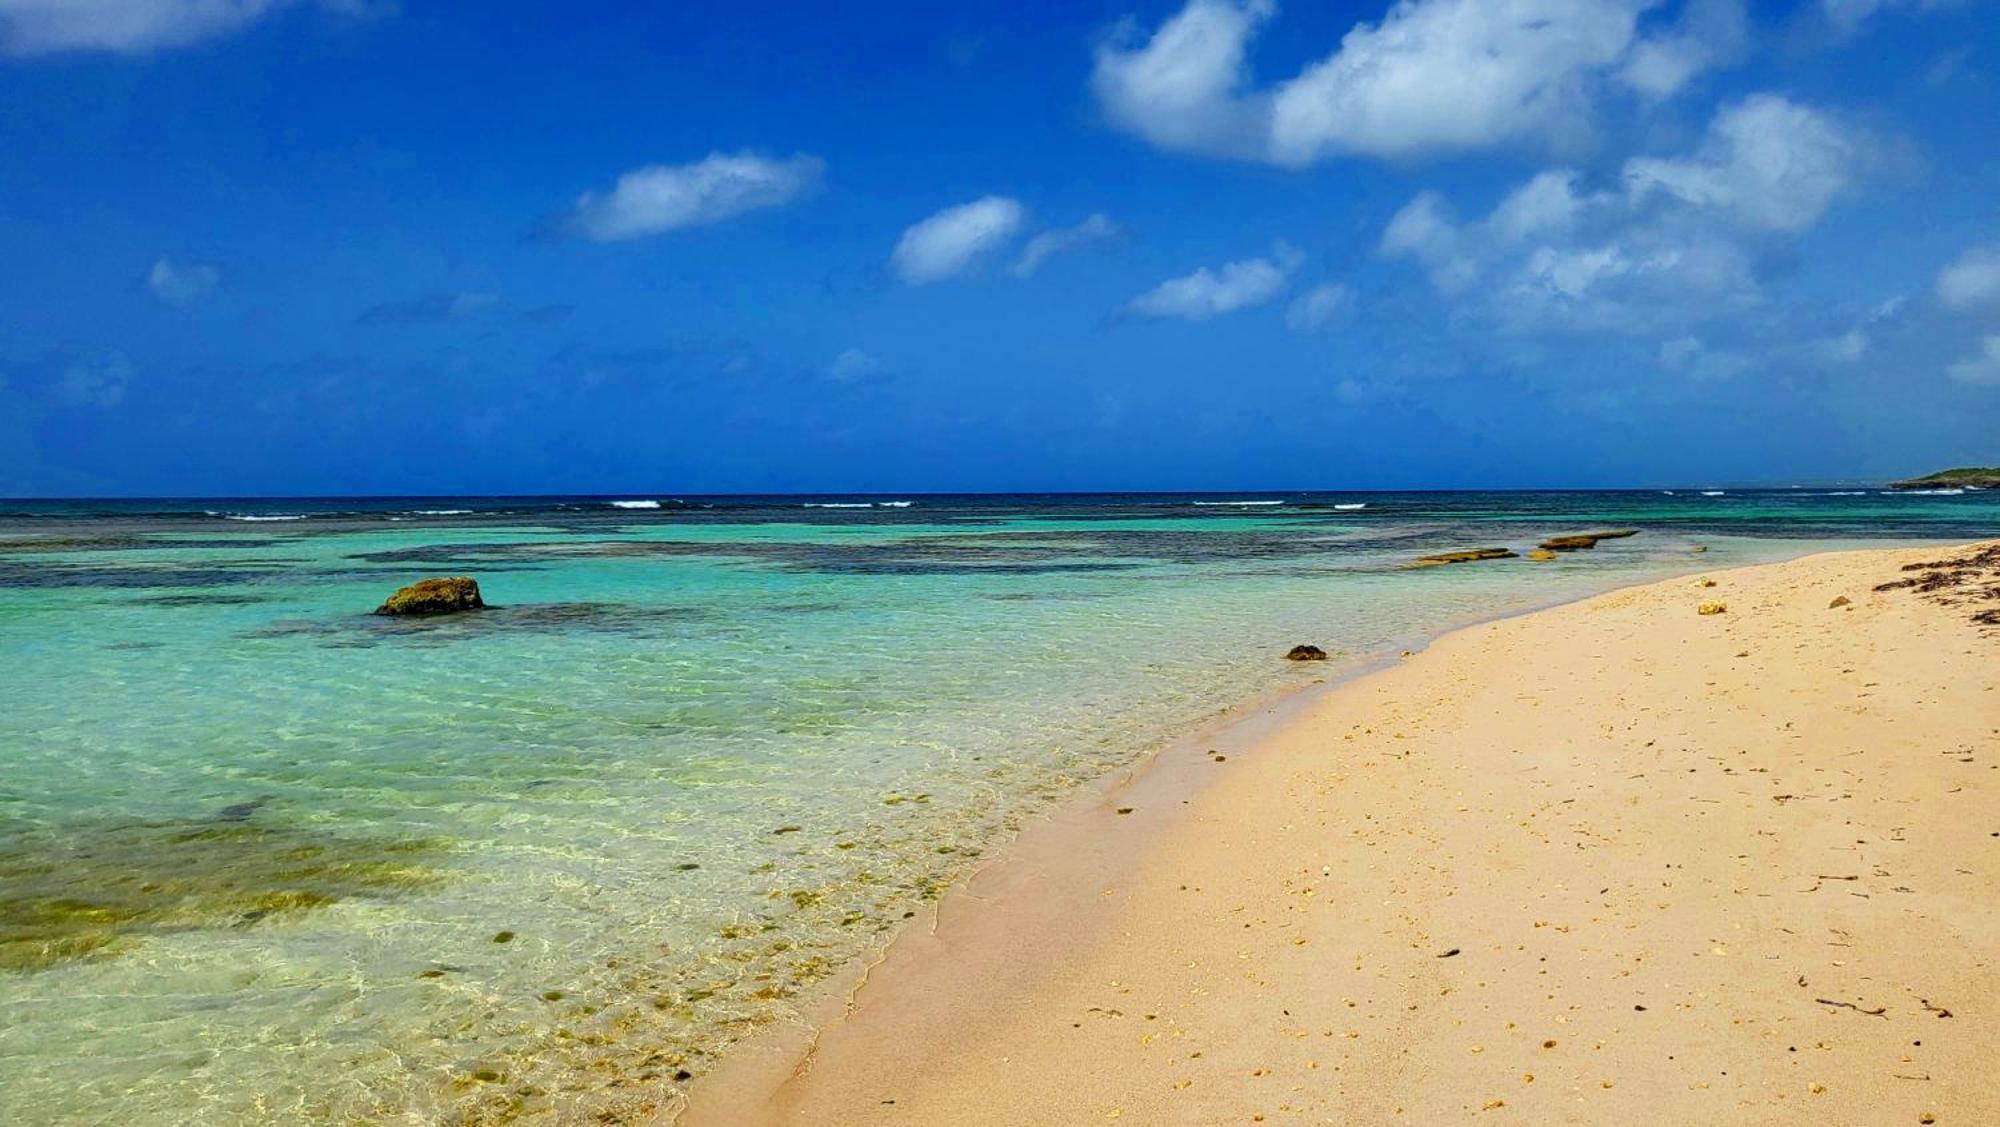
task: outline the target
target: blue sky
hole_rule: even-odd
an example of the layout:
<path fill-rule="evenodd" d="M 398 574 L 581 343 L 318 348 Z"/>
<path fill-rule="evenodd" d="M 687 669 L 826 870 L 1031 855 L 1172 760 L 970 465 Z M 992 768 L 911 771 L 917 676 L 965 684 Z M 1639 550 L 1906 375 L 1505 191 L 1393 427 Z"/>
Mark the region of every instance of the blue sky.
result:
<path fill-rule="evenodd" d="M 448 5 L 410 0 L 0 0 L 0 495 L 1532 487 L 1828 479 L 2000 461 L 2000 5 L 1980 0 L 1429 0 L 1313 5 L 1237 0 L 845 5 Z"/>

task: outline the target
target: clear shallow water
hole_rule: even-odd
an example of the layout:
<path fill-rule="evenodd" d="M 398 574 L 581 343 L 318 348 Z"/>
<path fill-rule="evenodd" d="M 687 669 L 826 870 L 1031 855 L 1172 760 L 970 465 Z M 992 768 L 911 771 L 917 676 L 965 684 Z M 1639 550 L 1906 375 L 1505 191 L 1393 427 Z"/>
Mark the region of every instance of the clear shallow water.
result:
<path fill-rule="evenodd" d="M 2000 495 L 1894 496 L 1841 489 L 1771 492 L 946 498 L 632 498 L 0 503 L 0 1083 L 10 1118 L 25 1122 L 473 1121 L 631 1115 L 891 928 L 1033 810 L 1241 700 L 1328 672 L 1277 660 L 1296 641 L 1357 659 L 1453 625 L 1668 574 L 1880 540 L 1972 539 L 2000 533 Z M 365 613 L 402 582 L 437 574 L 475 574 L 496 610 L 451 620 L 394 623 Z M 1543 565 L 1511 559 L 1412 572 L 1395 566 L 1417 555 L 1611 526 L 1644 531 Z"/>

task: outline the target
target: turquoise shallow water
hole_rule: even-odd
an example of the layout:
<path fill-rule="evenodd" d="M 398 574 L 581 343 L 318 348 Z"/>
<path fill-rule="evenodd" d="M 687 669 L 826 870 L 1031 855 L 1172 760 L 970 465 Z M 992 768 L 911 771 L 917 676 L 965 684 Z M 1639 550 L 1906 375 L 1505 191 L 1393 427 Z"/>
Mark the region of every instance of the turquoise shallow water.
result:
<path fill-rule="evenodd" d="M 1293 642 L 1312 641 L 1355 661 L 1445 628 L 1645 579 L 1853 544 L 1976 538 L 2000 533 L 2000 497 L 1891 496 L 1868 490 L 1619 494 L 1434 494 L 855 499 L 663 499 L 653 508 L 590 498 L 158 503 L 0 503 L 0 1092 L 15 1122 L 147 1123 L 402 1119 L 417 1122 L 630 1116 L 889 930 L 1033 811 L 1239 701 L 1326 673 L 1277 660 Z M 1642 532 L 1544 565 L 1512 560 L 1416 571 L 1396 567 L 1415 555 L 1617 525 Z M 437 574 L 475 574 L 495 610 L 414 624 L 365 613 L 402 582 Z"/>

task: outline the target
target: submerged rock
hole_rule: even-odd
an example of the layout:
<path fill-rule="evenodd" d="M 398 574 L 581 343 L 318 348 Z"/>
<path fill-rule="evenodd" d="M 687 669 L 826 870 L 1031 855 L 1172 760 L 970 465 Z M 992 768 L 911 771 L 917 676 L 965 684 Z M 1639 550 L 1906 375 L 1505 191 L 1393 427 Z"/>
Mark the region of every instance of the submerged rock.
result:
<path fill-rule="evenodd" d="M 1638 529 L 1621 529 L 1555 536 L 1545 540 L 1539 545 L 1540 549 L 1550 551 L 1568 551 L 1593 549 L 1601 540 L 1627 538 L 1638 534 Z"/>
<path fill-rule="evenodd" d="M 1288 661 L 1317 661 L 1326 660 L 1327 656 L 1326 652 L 1317 646 L 1309 644 L 1295 645 L 1285 656 Z"/>
<path fill-rule="evenodd" d="M 1527 553 L 1526 558 L 1531 561 L 1538 562 L 1547 562 L 1557 558 L 1555 551 L 1545 548 L 1537 548 Z"/>
<path fill-rule="evenodd" d="M 1475 561 L 1508 558 L 1518 558 L 1518 553 L 1506 548 L 1488 547 L 1439 553 L 1420 557 L 1405 566 L 1412 567 L 1428 567 Z"/>
<path fill-rule="evenodd" d="M 429 615 L 455 613 L 485 607 L 476 580 L 468 577 L 426 579 L 401 588 L 374 612 L 379 615 Z"/>

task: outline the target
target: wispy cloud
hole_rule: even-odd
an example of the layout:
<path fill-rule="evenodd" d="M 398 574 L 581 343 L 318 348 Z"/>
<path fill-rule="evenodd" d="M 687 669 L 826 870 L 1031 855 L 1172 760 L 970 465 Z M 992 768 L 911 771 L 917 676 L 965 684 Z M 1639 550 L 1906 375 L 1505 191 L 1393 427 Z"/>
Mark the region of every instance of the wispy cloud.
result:
<path fill-rule="evenodd" d="M 679 165 L 649 165 L 623 174 L 609 192 L 584 192 L 561 226 L 570 233 L 597 242 L 621 241 L 716 223 L 748 212 L 782 206 L 796 200 L 817 186 L 824 174 L 824 161 L 804 154 L 778 159 L 746 151 L 733 154 L 713 153 L 700 161 Z"/>
<path fill-rule="evenodd" d="M 358 315 L 355 324 L 365 326 L 406 326 L 439 324 L 463 318 L 494 307 L 500 300 L 495 294 L 462 292 L 429 295 L 410 300 L 377 304 Z"/>
<path fill-rule="evenodd" d="M 826 374 L 828 379 L 838 383 L 855 383 L 888 373 L 887 365 L 871 354 L 857 348 L 849 348 L 838 354 L 828 367 Z"/>
<path fill-rule="evenodd" d="M 19 57 L 79 52 L 96 52 L 139 55 L 189 46 L 237 32 L 274 11 L 300 5 L 305 0 L 0 0 L 0 54 Z M 318 0 L 318 8 L 347 15 L 366 15 L 376 7 L 367 0 Z"/>
<path fill-rule="evenodd" d="M 1748 50 L 1751 36 L 1749 19 L 1742 0 L 1688 0 L 1674 24 L 1645 34 L 1635 41 L 1618 71 L 1619 80 L 1648 99 L 1658 100 L 1674 95 L 1702 72 L 1740 61 Z"/>
<path fill-rule="evenodd" d="M 1399 160 L 1475 150 L 1574 131 L 1588 119 L 1589 94 L 1613 77 L 1653 98 L 1679 90 L 1699 71 L 1731 61 L 1741 53 L 1741 0 L 1698 0 L 1686 24 L 1642 37 L 1637 18 L 1649 4 L 1632 0 L 1399 0 L 1378 23 L 1355 24 L 1333 51 L 1284 82 L 1258 87 L 1248 64 L 1249 45 L 1278 12 L 1271 0 L 1192 0 L 1149 36 L 1128 21 L 1096 51 L 1090 89 L 1109 122 L 1163 149 L 1300 166 L 1336 156 L 1357 155 Z"/>
<path fill-rule="evenodd" d="M 195 303 L 214 292 L 220 286 L 221 278 L 219 270 L 214 266 L 202 264 L 175 265 L 168 258 L 162 257 L 155 261 L 146 274 L 145 284 L 149 292 L 158 300 L 169 305 L 184 307 Z"/>
<path fill-rule="evenodd" d="M 575 306 L 567 303 L 552 303 L 522 309 L 515 318 L 523 324 L 542 326 L 559 324 L 569 320 L 575 314 Z"/>
<path fill-rule="evenodd" d="M 1819 8 L 1823 16 L 1836 33 L 1850 36 L 1879 12 L 1894 9 L 1915 9 L 1930 10 L 1954 6 L 1959 0 L 1820 0 Z"/>
<path fill-rule="evenodd" d="M 1044 261 L 1053 256 L 1076 250 L 1118 237 L 1121 233 L 1120 228 L 1103 213 L 1094 213 L 1074 226 L 1040 232 L 1028 240 L 1012 269 L 1016 277 L 1026 277 L 1034 273 Z"/>
<path fill-rule="evenodd" d="M 1969 248 L 1956 260 L 1940 271 L 1934 286 L 1939 298 L 1949 308 L 1962 310 L 1981 305 L 2000 305 L 2000 244 Z"/>
<path fill-rule="evenodd" d="M 1215 270 L 1203 267 L 1190 274 L 1168 280 L 1129 301 L 1121 311 L 1129 315 L 1147 318 L 1173 318 L 1198 321 L 1269 302 L 1281 294 L 1303 258 L 1298 251 L 1281 242 L 1270 256 L 1230 262 Z"/>
<path fill-rule="evenodd" d="M 1345 284 L 1329 282 L 1314 286 L 1292 301 L 1286 312 L 1286 324 L 1292 331 L 1303 333 L 1321 332 L 1333 326 L 1346 312 L 1353 302 L 1353 289 Z"/>
<path fill-rule="evenodd" d="M 1663 368 L 1702 382 L 1729 380 L 1742 375 L 1754 368 L 1754 360 L 1735 350 L 1714 348 L 1698 337 L 1688 335 L 1666 341 L 1660 346 L 1659 359 Z"/>
<path fill-rule="evenodd" d="M 890 267 L 902 281 L 915 285 L 940 281 L 958 275 L 1011 240 L 1025 223 L 1026 210 L 1017 200 L 999 196 L 990 196 L 940 211 L 906 229 L 891 254 Z"/>
<path fill-rule="evenodd" d="M 1947 372 L 1953 379 L 1963 383 L 1982 385 L 2000 385 L 2000 336 L 1986 336 L 1974 354 L 1948 366 Z"/>
<path fill-rule="evenodd" d="M 133 367 L 129 359 L 119 352 L 72 359 L 66 364 L 50 389 L 50 396 L 59 406 L 105 409 L 118 406 L 125 398 Z"/>

